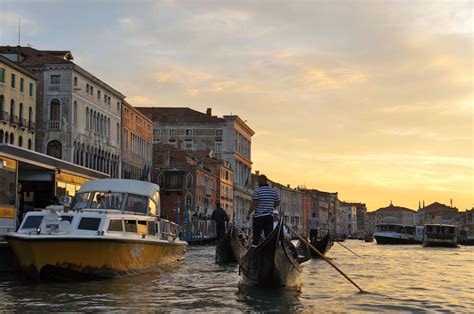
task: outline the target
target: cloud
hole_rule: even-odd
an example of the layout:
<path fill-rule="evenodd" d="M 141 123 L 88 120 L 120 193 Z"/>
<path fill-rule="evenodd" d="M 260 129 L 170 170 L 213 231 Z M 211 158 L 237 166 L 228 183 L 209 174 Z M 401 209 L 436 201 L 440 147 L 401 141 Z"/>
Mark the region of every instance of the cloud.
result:
<path fill-rule="evenodd" d="M 0 29 L 2 29 L 2 32 L 0 32 L 0 36 L 3 37 L 2 33 L 13 33 L 17 35 L 18 33 L 19 21 L 21 28 L 21 33 L 32 35 L 36 34 L 42 30 L 42 26 L 29 16 L 25 14 L 14 11 L 5 10 L 1 9 L 0 12 Z"/>
<path fill-rule="evenodd" d="M 126 98 L 126 101 L 132 105 L 133 106 L 143 106 L 156 105 L 156 101 L 146 96 L 134 95 L 136 96 L 131 96 Z"/>

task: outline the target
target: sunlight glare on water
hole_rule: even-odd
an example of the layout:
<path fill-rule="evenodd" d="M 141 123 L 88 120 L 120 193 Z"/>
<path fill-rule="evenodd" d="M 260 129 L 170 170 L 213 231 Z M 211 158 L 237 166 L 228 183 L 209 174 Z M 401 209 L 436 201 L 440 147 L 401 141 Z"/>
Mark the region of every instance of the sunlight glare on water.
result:
<path fill-rule="evenodd" d="M 368 293 L 361 293 L 324 261 L 314 259 L 304 264 L 300 289 L 275 289 L 271 290 L 251 289 L 239 286 L 238 265 L 215 265 L 214 260 L 215 246 L 189 247 L 185 261 L 162 269 L 156 272 L 101 281 L 73 283 L 35 283 L 21 279 L 18 275 L 6 274 L 0 275 L 0 310 L 7 311 L 111 311 L 115 310 L 140 311 L 158 310 L 165 311 L 200 311 L 235 312 L 246 311 L 313 312 L 317 311 L 330 312 L 431 311 L 456 312 L 474 312 L 474 247 L 446 248 L 424 248 L 418 245 L 404 246 L 383 246 L 350 239 L 343 243 L 363 258 L 355 256 L 336 243 L 326 255 L 351 278 Z"/>

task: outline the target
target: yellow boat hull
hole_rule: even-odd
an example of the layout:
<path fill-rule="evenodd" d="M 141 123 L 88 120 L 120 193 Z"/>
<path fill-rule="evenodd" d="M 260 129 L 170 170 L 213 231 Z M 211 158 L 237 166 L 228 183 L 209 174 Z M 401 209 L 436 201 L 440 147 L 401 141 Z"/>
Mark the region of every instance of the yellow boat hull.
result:
<path fill-rule="evenodd" d="M 133 240 L 122 240 L 102 238 L 84 239 L 77 238 L 43 239 L 22 238 L 11 236 L 5 236 L 18 259 L 21 268 L 27 272 L 32 278 L 39 280 L 77 280 L 119 276 L 150 271 L 158 266 L 171 263 L 184 258 L 186 242 L 178 242 L 174 243 Z"/>

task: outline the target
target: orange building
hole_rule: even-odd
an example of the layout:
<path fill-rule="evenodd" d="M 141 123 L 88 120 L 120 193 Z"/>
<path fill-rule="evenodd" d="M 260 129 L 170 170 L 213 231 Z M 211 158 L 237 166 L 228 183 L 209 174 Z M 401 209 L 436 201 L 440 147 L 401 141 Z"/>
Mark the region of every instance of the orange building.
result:
<path fill-rule="evenodd" d="M 121 156 L 121 177 L 125 179 L 135 179 L 139 180 L 150 181 L 150 173 L 152 161 L 152 154 L 153 146 L 152 142 L 153 122 L 139 111 L 123 100 L 121 113 L 122 127 Z"/>

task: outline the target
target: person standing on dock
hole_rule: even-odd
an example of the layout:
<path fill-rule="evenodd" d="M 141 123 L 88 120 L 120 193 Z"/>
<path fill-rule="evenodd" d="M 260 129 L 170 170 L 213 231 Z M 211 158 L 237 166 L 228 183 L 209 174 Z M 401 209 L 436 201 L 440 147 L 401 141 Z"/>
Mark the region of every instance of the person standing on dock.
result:
<path fill-rule="evenodd" d="M 220 202 L 216 202 L 216 208 L 213 212 L 211 216 L 211 219 L 215 221 L 216 225 L 216 235 L 218 240 L 219 240 L 224 237 L 225 233 L 225 225 L 229 220 L 229 218 L 225 210 L 220 206 Z"/>
<path fill-rule="evenodd" d="M 310 235 L 309 233 L 310 243 L 314 245 L 317 241 L 318 232 L 319 226 L 319 220 L 316 216 L 316 212 L 311 215 L 313 216 L 308 219 L 309 223 Z"/>
<path fill-rule="evenodd" d="M 273 229 L 273 211 L 280 203 L 280 197 L 276 191 L 268 185 L 268 181 L 266 176 L 262 174 L 258 178 L 258 183 L 259 187 L 255 189 L 251 206 L 246 217 L 247 220 L 250 220 L 251 213 L 255 211 L 253 222 L 253 238 L 252 247 L 258 246 L 262 231 L 263 230 L 265 237 L 269 236 Z"/>

